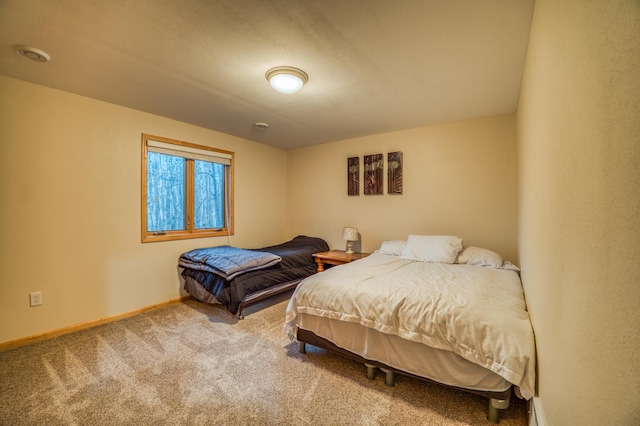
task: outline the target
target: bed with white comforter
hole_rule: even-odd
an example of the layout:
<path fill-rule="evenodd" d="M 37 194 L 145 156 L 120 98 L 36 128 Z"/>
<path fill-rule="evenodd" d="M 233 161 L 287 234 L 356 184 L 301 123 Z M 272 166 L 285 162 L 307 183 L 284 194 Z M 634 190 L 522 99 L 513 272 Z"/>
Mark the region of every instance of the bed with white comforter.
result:
<path fill-rule="evenodd" d="M 462 239 L 454 256 L 439 262 L 427 261 L 404 250 L 397 253 L 382 250 L 366 258 L 333 268 L 305 279 L 292 295 L 286 313 L 285 330 L 293 340 L 297 337 L 299 329 L 307 330 L 339 347 L 368 360 L 377 361 L 400 371 L 460 388 L 481 391 L 502 391 L 514 384 L 525 399 L 533 397 L 535 390 L 535 342 L 519 275 L 508 262 L 468 262 L 462 258 Z"/>

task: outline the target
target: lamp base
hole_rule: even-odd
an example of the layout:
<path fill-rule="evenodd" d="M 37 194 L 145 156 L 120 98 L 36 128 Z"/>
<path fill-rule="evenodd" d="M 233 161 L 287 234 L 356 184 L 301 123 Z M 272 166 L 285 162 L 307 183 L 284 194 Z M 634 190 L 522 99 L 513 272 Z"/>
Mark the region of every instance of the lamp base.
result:
<path fill-rule="evenodd" d="M 353 242 L 351 241 L 347 241 L 347 250 L 344 252 L 347 254 L 352 254 L 355 252 L 352 250 Z"/>

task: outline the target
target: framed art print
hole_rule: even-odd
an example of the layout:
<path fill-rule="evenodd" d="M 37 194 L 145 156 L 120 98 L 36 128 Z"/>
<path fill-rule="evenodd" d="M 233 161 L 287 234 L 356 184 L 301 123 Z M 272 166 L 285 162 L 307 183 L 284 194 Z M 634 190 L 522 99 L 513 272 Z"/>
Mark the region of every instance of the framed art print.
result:
<path fill-rule="evenodd" d="M 388 170 L 388 186 L 387 188 L 388 194 L 402 194 L 403 188 L 403 184 L 402 180 L 403 176 L 403 159 L 402 152 L 392 152 L 388 153 L 388 160 L 387 164 Z"/>
<path fill-rule="evenodd" d="M 349 196 L 359 196 L 359 170 L 360 172 L 359 163 L 359 157 L 349 157 L 347 163 L 348 193 Z"/>
<path fill-rule="evenodd" d="M 364 195 L 383 195 L 383 154 L 364 155 Z"/>

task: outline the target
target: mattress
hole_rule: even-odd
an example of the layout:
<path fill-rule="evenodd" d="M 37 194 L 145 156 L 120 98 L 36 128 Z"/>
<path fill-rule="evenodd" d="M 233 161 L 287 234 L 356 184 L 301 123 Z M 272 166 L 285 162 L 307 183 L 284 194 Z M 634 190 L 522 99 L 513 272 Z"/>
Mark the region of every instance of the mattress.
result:
<path fill-rule="evenodd" d="M 507 380 L 487 369 L 470 362 L 451 352 L 433 348 L 422 344 L 406 340 L 394 335 L 386 334 L 359 324 L 311 315 L 300 314 L 298 324 L 299 328 L 309 331 L 333 343 L 337 346 L 370 360 L 379 362 L 401 371 L 446 385 L 479 391 L 490 391 L 499 392 L 507 390 L 512 385 Z"/>

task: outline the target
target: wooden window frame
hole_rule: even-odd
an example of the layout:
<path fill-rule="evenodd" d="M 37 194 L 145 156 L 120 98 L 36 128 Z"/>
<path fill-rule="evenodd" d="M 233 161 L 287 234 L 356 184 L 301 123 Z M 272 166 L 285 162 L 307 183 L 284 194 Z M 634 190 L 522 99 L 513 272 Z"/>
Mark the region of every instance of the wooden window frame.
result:
<path fill-rule="evenodd" d="M 234 235 L 234 153 L 229 151 L 148 134 L 142 134 L 141 213 L 141 238 L 143 243 L 223 236 Z M 161 231 L 147 231 L 147 161 L 149 149 L 148 141 L 156 141 L 166 144 L 174 145 L 177 151 L 181 149 L 207 151 L 222 154 L 226 158 L 230 158 L 230 163 L 225 169 L 225 193 L 224 197 L 225 203 L 225 226 L 221 229 L 195 229 L 194 220 L 194 200 L 195 168 L 193 159 L 186 159 L 185 182 L 185 200 L 186 230 Z"/>

